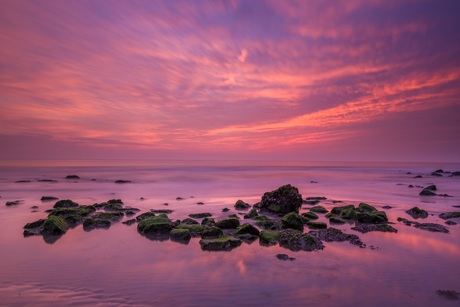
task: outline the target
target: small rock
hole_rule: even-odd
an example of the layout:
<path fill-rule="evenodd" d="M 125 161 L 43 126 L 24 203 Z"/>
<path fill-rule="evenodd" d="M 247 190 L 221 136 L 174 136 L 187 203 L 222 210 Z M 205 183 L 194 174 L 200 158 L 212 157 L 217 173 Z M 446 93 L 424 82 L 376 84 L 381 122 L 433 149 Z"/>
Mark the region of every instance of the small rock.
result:
<path fill-rule="evenodd" d="M 288 260 L 292 261 L 296 259 L 297 258 L 290 257 L 286 254 L 277 254 L 276 257 L 277 258 L 280 260 L 286 261 Z"/>
<path fill-rule="evenodd" d="M 29 183 L 32 181 L 28 180 L 17 180 L 19 181 L 15 181 L 15 183 Z"/>
<path fill-rule="evenodd" d="M 189 214 L 189 217 L 194 218 L 200 218 L 211 217 L 212 215 L 211 213 L 205 212 L 206 213 L 201 213 Z"/>
<path fill-rule="evenodd" d="M 424 210 L 417 207 L 414 207 L 406 211 L 405 212 L 411 216 L 416 219 L 419 218 L 427 218 L 428 216 L 428 212 Z"/>
<path fill-rule="evenodd" d="M 184 200 L 184 198 L 180 197 L 176 197 L 176 200 L 181 201 L 179 200 Z"/>
<path fill-rule="evenodd" d="M 50 201 L 57 200 L 60 198 L 53 196 L 42 196 L 41 199 L 41 201 Z"/>
<path fill-rule="evenodd" d="M 448 212 L 442 213 L 438 216 L 441 218 L 445 220 L 447 219 L 456 218 L 460 218 L 460 212 L 456 211 L 457 212 Z"/>
<path fill-rule="evenodd" d="M 412 178 L 420 179 L 418 178 L 424 178 L 420 175 L 418 175 Z"/>
<path fill-rule="evenodd" d="M 123 184 L 130 183 L 132 182 L 129 180 L 117 180 L 113 183 L 119 184 Z"/>
<path fill-rule="evenodd" d="M 222 212 L 227 212 L 231 210 L 228 208 L 224 208 L 223 207 Z"/>
<path fill-rule="evenodd" d="M 439 296 L 449 300 L 459 300 L 460 298 L 460 293 L 453 290 L 437 290 L 436 293 Z"/>
<path fill-rule="evenodd" d="M 234 208 L 237 210 L 246 210 L 250 208 L 252 208 L 250 207 L 252 206 L 247 203 L 241 200 L 239 200 L 235 203 Z"/>
<path fill-rule="evenodd" d="M 204 205 L 204 202 L 197 202 L 197 205 Z"/>
<path fill-rule="evenodd" d="M 398 230 L 391 226 L 387 224 L 360 224 L 358 225 L 353 227 L 350 229 L 355 230 L 364 233 L 375 231 L 385 232 L 396 233 L 398 232 Z"/>
<path fill-rule="evenodd" d="M 452 225 L 457 225 L 457 223 L 453 221 L 449 220 L 448 220 L 444 223 L 447 225 L 454 226 Z"/>
<path fill-rule="evenodd" d="M 436 196 L 437 194 L 430 190 L 424 189 L 418 194 L 421 196 Z"/>
<path fill-rule="evenodd" d="M 14 201 L 8 201 L 4 204 L 7 206 L 13 206 L 18 205 L 22 203 L 22 200 L 18 200 Z"/>
<path fill-rule="evenodd" d="M 73 179 L 74 180 L 79 179 L 81 178 L 77 175 L 68 175 L 64 178 L 67 179 Z"/>
<path fill-rule="evenodd" d="M 382 207 L 384 209 L 391 209 L 394 207 L 387 205 Z"/>

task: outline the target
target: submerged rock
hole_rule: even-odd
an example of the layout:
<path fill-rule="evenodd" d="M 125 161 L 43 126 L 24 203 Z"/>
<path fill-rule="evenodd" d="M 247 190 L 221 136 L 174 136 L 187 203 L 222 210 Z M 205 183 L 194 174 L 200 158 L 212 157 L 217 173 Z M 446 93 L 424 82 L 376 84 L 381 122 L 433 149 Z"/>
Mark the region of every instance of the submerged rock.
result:
<path fill-rule="evenodd" d="M 318 239 L 308 234 L 304 234 L 299 231 L 291 229 L 286 229 L 279 232 L 280 237 L 279 240 L 280 246 L 287 248 L 294 251 L 304 250 L 305 251 L 311 251 L 320 250 L 324 248 L 323 243 Z"/>
<path fill-rule="evenodd" d="M 203 225 L 199 224 L 180 224 L 176 227 L 179 229 L 186 229 L 190 232 L 192 236 L 196 237 L 197 236 L 201 236 L 205 227 Z"/>
<path fill-rule="evenodd" d="M 42 196 L 40 200 L 43 201 L 50 201 L 57 200 L 60 198 L 53 196 Z"/>
<path fill-rule="evenodd" d="M 274 225 L 274 224 L 273 220 L 266 216 L 260 215 L 259 216 L 252 218 L 256 221 L 256 225 L 265 229 L 269 229 L 273 227 Z"/>
<path fill-rule="evenodd" d="M 448 219 L 445 223 L 445 224 L 450 226 L 457 225 L 457 223 L 453 221 L 449 220 Z"/>
<path fill-rule="evenodd" d="M 279 231 L 267 230 L 265 230 L 261 232 L 260 231 L 259 236 L 260 244 L 263 245 L 267 246 L 274 245 L 278 243 L 280 239 L 280 235 Z"/>
<path fill-rule="evenodd" d="M 329 222 L 332 224 L 345 224 L 345 221 L 337 217 L 333 216 L 331 218 L 330 216 Z"/>
<path fill-rule="evenodd" d="M 428 216 L 428 212 L 424 210 L 417 207 L 414 207 L 406 211 L 405 212 L 411 216 L 416 219 L 419 218 L 427 218 Z"/>
<path fill-rule="evenodd" d="M 205 227 L 202 234 L 202 239 L 213 239 L 225 237 L 225 236 L 224 232 L 220 228 L 213 226 L 208 226 L 210 227 Z"/>
<path fill-rule="evenodd" d="M 436 290 L 436 294 L 439 296 L 449 300 L 459 300 L 460 298 L 460 293 L 453 290 Z"/>
<path fill-rule="evenodd" d="M 259 215 L 258 214 L 258 213 L 256 208 L 252 208 L 248 213 L 244 215 L 244 218 L 247 219 L 251 219 Z"/>
<path fill-rule="evenodd" d="M 360 231 L 358 232 L 365 233 L 375 231 L 396 233 L 399 231 L 398 230 L 391 226 L 387 224 L 360 224 L 350 228 L 353 230 Z"/>
<path fill-rule="evenodd" d="M 21 204 L 22 202 L 21 200 L 18 200 L 14 201 L 7 201 L 5 204 L 5 206 L 13 206 Z"/>
<path fill-rule="evenodd" d="M 215 221 L 214 219 L 209 217 L 206 217 L 202 220 L 201 225 L 206 226 L 213 226 L 215 225 Z"/>
<path fill-rule="evenodd" d="M 216 221 L 215 226 L 222 229 L 236 229 L 240 224 L 240 223 L 239 219 L 235 218 L 229 218 L 217 222 Z"/>
<path fill-rule="evenodd" d="M 282 217 L 281 221 L 282 225 L 282 227 L 286 229 L 288 228 L 295 229 L 301 231 L 303 231 L 303 222 L 300 216 L 295 212 L 290 212 Z"/>
<path fill-rule="evenodd" d="M 318 222 L 308 221 L 306 225 L 311 229 L 325 229 L 327 228 L 327 224 L 323 222 Z"/>
<path fill-rule="evenodd" d="M 446 213 L 441 213 L 439 216 L 440 218 L 445 220 L 453 218 L 460 218 L 460 212 L 444 212 Z"/>
<path fill-rule="evenodd" d="M 317 215 L 313 212 L 305 212 L 301 214 L 301 216 L 306 218 L 310 220 L 312 219 L 315 220 L 319 218 L 318 215 Z"/>
<path fill-rule="evenodd" d="M 71 208 L 78 207 L 79 205 L 79 204 L 72 201 L 73 200 L 66 199 L 61 200 L 57 201 L 53 207 L 54 208 Z"/>
<path fill-rule="evenodd" d="M 415 221 L 411 221 L 404 218 L 399 217 L 398 216 L 397 221 L 402 222 L 406 225 L 409 226 L 414 225 L 414 227 L 424 230 L 435 232 L 449 233 L 449 230 L 444 226 L 439 224 L 431 223 L 420 223 Z"/>
<path fill-rule="evenodd" d="M 94 230 L 92 229 L 101 228 L 108 228 L 111 226 L 112 222 L 116 222 L 120 220 L 125 216 L 122 212 L 99 212 L 88 218 L 83 222 L 83 227 L 85 231 Z"/>
<path fill-rule="evenodd" d="M 246 210 L 250 208 L 252 208 L 250 207 L 252 206 L 247 203 L 241 200 L 238 200 L 235 204 L 235 206 L 234 204 L 235 209 L 240 210 Z"/>
<path fill-rule="evenodd" d="M 146 219 L 151 217 L 155 217 L 157 215 L 152 212 L 146 212 L 141 214 L 136 217 L 136 221 L 139 222 Z"/>
<path fill-rule="evenodd" d="M 326 213 L 329 211 L 322 206 L 313 206 L 315 207 L 311 207 L 310 210 L 311 212 L 320 213 Z"/>
<path fill-rule="evenodd" d="M 193 214 L 189 214 L 189 217 L 194 218 L 201 218 L 210 217 L 213 215 L 210 213 L 205 212 L 207 213 L 199 213 Z"/>
<path fill-rule="evenodd" d="M 172 229 L 170 233 L 170 239 L 173 241 L 184 243 L 188 243 L 190 240 L 192 236 L 190 231 L 187 229 Z"/>
<path fill-rule="evenodd" d="M 77 175 L 68 175 L 64 178 L 67 179 L 71 179 L 74 180 L 79 179 L 81 178 Z"/>
<path fill-rule="evenodd" d="M 129 180 L 117 180 L 113 183 L 119 184 L 123 184 L 130 183 L 132 182 Z"/>
<path fill-rule="evenodd" d="M 297 258 L 290 257 L 289 255 L 285 254 L 279 254 L 275 255 L 276 258 L 280 260 L 286 261 L 288 260 L 292 261 L 296 259 Z"/>
<path fill-rule="evenodd" d="M 202 249 L 206 251 L 229 251 L 241 245 L 242 241 L 239 239 L 233 237 L 227 236 L 222 237 L 213 239 L 201 239 L 199 242 L 201 246 Z"/>
<path fill-rule="evenodd" d="M 303 201 L 302 202 L 302 197 L 297 188 L 288 184 L 278 188 L 278 189 L 273 191 L 264 193 L 261 200 L 259 204 L 260 209 L 268 211 L 276 214 L 283 215 L 293 211 L 298 213 Z"/>
<path fill-rule="evenodd" d="M 43 227 L 41 233 L 43 235 L 53 235 L 51 236 L 61 235 L 65 233 L 70 227 L 68 223 L 62 218 L 57 216 L 49 216 L 45 221 L 42 226 Z"/>
<path fill-rule="evenodd" d="M 360 239 L 357 235 L 351 234 L 347 234 L 338 229 L 330 227 L 331 228 L 326 229 L 311 231 L 308 234 L 320 240 L 327 242 L 340 242 L 349 241 L 350 244 L 355 245 L 362 248 L 366 247 L 366 246 Z"/>
<path fill-rule="evenodd" d="M 236 236 L 242 239 L 245 239 L 250 240 L 259 237 L 260 231 L 252 225 L 247 223 L 246 223 L 237 228 L 237 229 L 235 233 Z"/>

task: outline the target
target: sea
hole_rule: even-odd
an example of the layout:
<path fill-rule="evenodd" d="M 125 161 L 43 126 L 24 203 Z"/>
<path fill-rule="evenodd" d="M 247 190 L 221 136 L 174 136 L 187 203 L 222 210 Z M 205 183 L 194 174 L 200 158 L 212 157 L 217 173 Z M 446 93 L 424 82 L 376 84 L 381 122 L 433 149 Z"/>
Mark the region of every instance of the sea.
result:
<path fill-rule="evenodd" d="M 460 292 L 460 219 L 451 219 L 459 225 L 446 225 L 439 213 L 460 211 L 460 176 L 450 176 L 452 171 L 460 171 L 460 163 L 366 162 L 242 161 L 29 160 L 0 160 L 0 305 L 9 306 L 309 306 L 459 306 L 460 301 L 441 295 L 438 290 Z M 252 205 L 260 201 L 263 194 L 289 183 L 298 188 L 303 197 L 326 197 L 318 204 L 330 211 L 334 206 L 367 203 L 386 213 L 397 233 L 379 232 L 362 233 L 352 230 L 353 223 L 329 226 L 358 236 L 368 247 L 360 248 L 347 242 L 324 242 L 325 248 L 316 252 L 294 251 L 278 246 L 262 246 L 257 239 L 229 251 L 202 251 L 198 237 L 185 244 L 167 240 L 151 240 L 139 234 L 135 224 L 114 223 L 110 228 L 85 231 L 81 225 L 71 229 L 56 241 L 47 243 L 42 236 L 23 237 L 24 224 L 48 217 L 45 210 L 51 209 L 56 201 L 41 201 L 41 196 L 52 196 L 62 199 L 70 199 L 82 206 L 120 198 L 126 206 L 139 208 L 141 213 L 156 209 L 173 210 L 168 216 L 173 220 L 186 219 L 190 213 L 209 212 L 218 221 L 234 213 L 241 217 L 241 222 L 255 222 L 242 217 L 246 211 L 235 210 L 234 203 L 240 199 Z M 416 206 L 427 211 L 430 216 L 417 222 L 442 224 L 450 233 L 438 233 L 422 230 L 397 221 L 398 217 L 415 220 L 404 211 Z M 433 184 L 437 186 L 437 193 L 449 196 L 419 196 L 423 188 Z M 296 260 L 281 261 L 276 254 L 287 254 Z M 300 211 L 307 212 L 312 206 L 304 203 Z M 433 176 L 432 172 L 441 168 L 443 176 Z M 5 206 L 9 201 L 19 201 L 19 205 Z M 64 179 L 69 175 L 77 175 L 80 179 Z M 328 222 L 323 213 L 317 221 Z M 129 181 L 118 185 L 117 180 Z"/>

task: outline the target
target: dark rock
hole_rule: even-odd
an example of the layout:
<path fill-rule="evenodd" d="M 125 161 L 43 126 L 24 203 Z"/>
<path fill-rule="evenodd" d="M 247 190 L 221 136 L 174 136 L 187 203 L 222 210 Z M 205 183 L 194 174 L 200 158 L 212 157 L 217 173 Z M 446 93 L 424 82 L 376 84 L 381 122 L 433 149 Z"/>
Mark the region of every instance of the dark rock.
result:
<path fill-rule="evenodd" d="M 460 171 L 455 171 L 451 173 L 451 176 L 460 176 Z"/>
<path fill-rule="evenodd" d="M 231 214 L 227 217 L 230 218 L 240 219 L 238 215 L 235 214 Z"/>
<path fill-rule="evenodd" d="M 139 233 L 147 235 L 151 234 L 155 235 L 156 234 L 169 234 L 173 227 L 173 222 L 164 214 L 160 214 L 160 215 L 152 217 L 147 218 L 143 220 L 138 224 L 137 229 Z"/>
<path fill-rule="evenodd" d="M 445 197 L 453 197 L 451 195 L 445 194 L 437 194 L 438 196 Z"/>
<path fill-rule="evenodd" d="M 323 222 L 315 222 L 311 221 L 306 224 L 310 229 L 325 229 L 327 228 L 327 224 Z"/>
<path fill-rule="evenodd" d="M 356 210 L 360 212 L 366 213 L 370 213 L 377 212 L 377 210 L 376 208 L 365 203 L 360 203 L 357 209 Z"/>
<path fill-rule="evenodd" d="M 126 210 L 125 213 L 126 216 L 132 216 L 136 214 L 137 213 L 133 210 Z M 137 210 L 139 210 L 138 208 Z"/>
<path fill-rule="evenodd" d="M 430 190 L 424 189 L 418 194 L 421 196 L 433 196 L 438 195 Z"/>
<path fill-rule="evenodd" d="M 77 175 L 68 175 L 64 178 L 67 179 L 71 179 L 74 180 L 79 179 L 81 178 Z"/>
<path fill-rule="evenodd" d="M 217 222 L 216 221 L 215 226 L 222 229 L 236 229 L 240 224 L 240 223 L 239 219 L 233 218 L 229 218 Z"/>
<path fill-rule="evenodd" d="M 394 207 L 387 205 L 382 207 L 384 209 L 391 209 Z"/>
<path fill-rule="evenodd" d="M 113 183 L 119 184 L 123 184 L 130 183 L 132 182 L 129 180 L 117 180 Z"/>
<path fill-rule="evenodd" d="M 213 239 L 225 237 L 225 236 L 224 232 L 220 228 L 213 226 L 208 226 L 203 229 L 202 238 L 203 239 Z"/>
<path fill-rule="evenodd" d="M 313 206 L 315 207 L 311 207 L 310 210 L 311 212 L 320 213 L 326 213 L 329 211 L 322 206 Z"/>
<path fill-rule="evenodd" d="M 330 216 L 329 222 L 332 224 L 344 224 L 345 222 L 345 221 L 337 217 L 332 216 L 331 218 Z"/>
<path fill-rule="evenodd" d="M 251 219 L 257 216 L 258 216 L 257 210 L 256 208 L 252 208 L 248 213 L 244 215 L 244 218 L 247 219 Z"/>
<path fill-rule="evenodd" d="M 206 217 L 202 220 L 201 225 L 206 226 L 213 226 L 215 225 L 215 221 L 214 219 L 209 217 Z"/>
<path fill-rule="evenodd" d="M 136 217 L 136 221 L 139 222 L 151 217 L 155 217 L 156 215 L 152 212 L 146 212 L 141 214 Z"/>
<path fill-rule="evenodd" d="M 128 225 L 132 225 L 132 224 L 136 223 L 136 219 L 132 219 L 124 221 L 121 223 Z"/>
<path fill-rule="evenodd" d="M 279 232 L 280 237 L 279 242 L 281 246 L 289 249 L 295 251 L 303 250 L 308 251 L 320 250 L 324 248 L 324 246 L 320 240 L 308 234 L 303 234 L 299 231 L 292 229 L 284 229 Z"/>
<path fill-rule="evenodd" d="M 173 211 L 174 210 L 166 209 L 152 209 L 151 212 L 161 214 L 171 214 Z"/>
<path fill-rule="evenodd" d="M 22 202 L 21 200 L 18 200 L 14 201 L 8 201 L 4 204 L 7 206 L 13 206 L 21 204 Z"/>
<path fill-rule="evenodd" d="M 190 232 L 192 236 L 201 236 L 203 232 L 205 227 L 203 225 L 199 224 L 179 224 L 177 227 L 177 229 L 186 229 Z"/>
<path fill-rule="evenodd" d="M 277 254 L 276 257 L 277 259 L 285 261 L 289 260 L 292 261 L 296 259 L 297 258 L 290 257 L 286 254 Z"/>
<path fill-rule="evenodd" d="M 275 214 L 284 215 L 288 213 L 293 211 L 298 213 L 300 208 L 302 204 L 302 197 L 299 193 L 297 188 L 288 184 L 278 188 L 278 189 L 273 191 L 264 193 L 259 206 L 261 210 L 266 210 Z"/>
<path fill-rule="evenodd" d="M 184 198 L 180 197 L 176 197 L 176 200 L 181 201 L 179 200 L 184 200 Z"/>
<path fill-rule="evenodd" d="M 449 230 L 444 226 L 439 224 L 431 223 L 421 223 L 414 221 L 410 221 L 406 219 L 398 217 L 397 220 L 400 222 L 402 222 L 408 226 L 414 225 L 414 227 L 424 230 L 435 232 L 449 233 Z"/>
<path fill-rule="evenodd" d="M 189 218 L 187 218 L 183 220 L 182 219 L 181 224 L 191 224 L 189 225 L 195 224 L 199 224 L 196 220 Z"/>
<path fill-rule="evenodd" d="M 19 181 L 15 181 L 15 183 L 29 183 L 32 181 L 30 180 L 17 180 Z"/>
<path fill-rule="evenodd" d="M 79 204 L 72 201 L 73 200 L 66 199 L 61 200 L 57 201 L 53 207 L 54 208 L 74 208 L 79 206 Z"/>
<path fill-rule="evenodd" d="M 439 177 L 443 177 L 443 175 L 441 173 L 433 172 L 429 175 Z"/>
<path fill-rule="evenodd" d="M 436 191 L 437 189 L 436 185 L 431 185 L 423 189 L 431 191 Z"/>
<path fill-rule="evenodd" d="M 407 188 L 413 188 L 415 187 L 411 184 L 407 186 L 409 187 Z"/>
<path fill-rule="evenodd" d="M 83 225 L 83 230 L 88 231 L 99 228 L 108 228 L 111 226 L 112 222 L 116 222 L 120 220 L 125 216 L 122 212 L 99 212 L 101 213 L 97 213 L 90 217 L 84 220 Z"/>
<path fill-rule="evenodd" d="M 457 223 L 453 221 L 449 220 L 448 220 L 444 223 L 447 225 L 454 226 L 452 225 L 457 225 Z"/>
<path fill-rule="evenodd" d="M 413 173 L 409 171 L 405 174 L 411 175 Z"/>
<path fill-rule="evenodd" d="M 282 225 L 282 227 L 286 229 L 288 228 L 295 229 L 301 231 L 303 231 L 303 221 L 299 215 L 295 212 L 290 212 L 282 217 L 281 221 Z"/>
<path fill-rule="evenodd" d="M 453 218 L 460 218 L 460 212 L 456 211 L 458 212 L 448 212 L 442 213 L 438 216 L 441 218 L 445 220 Z"/>
<path fill-rule="evenodd" d="M 453 290 L 436 290 L 436 294 L 439 296 L 449 300 L 459 300 L 460 298 L 460 293 Z"/>
<path fill-rule="evenodd" d="M 433 172 L 439 173 L 443 173 L 445 172 L 441 169 L 437 169 L 437 170 Z"/>
<path fill-rule="evenodd" d="M 173 241 L 184 243 L 188 243 L 190 240 L 192 236 L 190 231 L 187 229 L 172 229 L 170 233 L 170 239 Z"/>
<path fill-rule="evenodd" d="M 369 213 L 365 213 L 359 212 L 357 213 L 355 218 L 357 222 L 364 223 L 381 224 L 389 222 L 385 212 L 381 211 L 377 211 L 375 212 Z"/>
<path fill-rule="evenodd" d="M 238 200 L 235 204 L 235 206 L 234 204 L 235 209 L 240 210 L 245 210 L 251 208 L 251 207 L 252 206 L 247 203 L 241 200 Z"/>
<path fill-rule="evenodd" d="M 424 210 L 417 207 L 414 207 L 406 211 L 405 212 L 411 216 L 416 219 L 419 218 L 427 218 L 428 216 L 428 212 Z"/>
<path fill-rule="evenodd" d="M 259 215 L 260 216 L 254 217 L 254 220 L 256 220 L 256 225 L 261 227 L 265 229 L 269 229 L 274 226 L 274 222 L 269 218 L 267 216 L 263 216 Z"/>
<path fill-rule="evenodd" d="M 233 237 L 228 237 L 227 236 L 223 237 L 214 239 L 201 239 L 199 242 L 201 246 L 202 249 L 208 251 L 229 251 L 241 245 L 242 241 Z"/>
<path fill-rule="evenodd" d="M 262 245 L 268 246 L 277 244 L 279 241 L 280 237 L 280 233 L 277 231 L 268 230 L 264 230 L 259 233 L 259 238 L 261 246 Z"/>
<path fill-rule="evenodd" d="M 252 225 L 247 223 L 246 223 L 237 228 L 235 235 L 241 238 L 250 239 L 254 237 L 259 237 L 260 231 Z"/>
<path fill-rule="evenodd" d="M 31 209 L 38 209 L 39 207 L 35 205 L 36 206 L 32 206 Z"/>
<path fill-rule="evenodd" d="M 60 198 L 53 196 L 42 196 L 41 199 L 41 201 L 50 201 L 57 200 Z"/>
<path fill-rule="evenodd" d="M 213 215 L 210 213 L 205 212 L 207 213 L 199 213 L 193 214 L 189 214 L 189 217 L 194 218 L 201 218 L 210 217 Z"/>
<path fill-rule="evenodd" d="M 228 208 L 224 208 L 223 207 L 222 212 L 227 212 L 231 210 Z"/>
<path fill-rule="evenodd" d="M 42 226 L 43 227 L 42 231 L 42 235 L 49 235 L 53 236 L 60 235 L 64 234 L 70 227 L 68 223 L 62 218 L 57 216 L 49 216 L 45 221 Z"/>
<path fill-rule="evenodd" d="M 310 220 L 311 219 L 315 220 L 319 218 L 318 215 L 317 215 L 313 212 L 305 212 L 301 214 L 301 216 L 306 218 Z"/>
<path fill-rule="evenodd" d="M 53 183 L 57 183 L 57 180 L 47 179 L 38 179 L 37 182 L 42 182 Z"/>
<path fill-rule="evenodd" d="M 358 246 L 362 248 L 366 247 L 366 246 L 360 239 L 357 235 L 351 234 L 347 234 L 338 229 L 334 228 L 331 227 L 331 228 L 319 230 L 311 231 L 308 234 L 320 240 L 328 242 L 340 242 L 349 241 L 350 244 Z"/>
<path fill-rule="evenodd" d="M 45 223 L 46 219 L 41 219 L 34 222 L 28 223 L 22 228 L 27 229 L 34 229 L 40 227 Z"/>
<path fill-rule="evenodd" d="M 360 224 L 350 228 L 353 230 L 360 231 L 358 232 L 365 233 L 375 231 L 396 233 L 399 231 L 398 230 L 391 226 L 387 224 Z"/>
<path fill-rule="evenodd" d="M 197 205 L 204 205 L 204 202 L 197 202 Z"/>
<path fill-rule="evenodd" d="M 418 178 L 424 178 L 420 175 L 418 175 L 412 178 L 420 179 Z"/>

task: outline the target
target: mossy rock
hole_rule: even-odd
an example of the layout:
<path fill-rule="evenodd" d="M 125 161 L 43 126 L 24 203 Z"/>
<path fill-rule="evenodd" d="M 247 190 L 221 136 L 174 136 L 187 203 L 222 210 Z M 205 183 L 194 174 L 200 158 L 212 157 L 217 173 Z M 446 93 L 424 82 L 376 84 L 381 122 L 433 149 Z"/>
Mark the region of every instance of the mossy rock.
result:
<path fill-rule="evenodd" d="M 27 229 L 34 229 L 42 226 L 46 220 L 47 219 L 40 219 L 34 222 L 28 223 L 22 228 Z"/>
<path fill-rule="evenodd" d="M 416 219 L 419 218 L 427 218 L 428 216 L 428 212 L 424 210 L 419 208 L 420 207 L 414 207 L 410 209 L 405 211 L 408 214 L 412 217 Z"/>
<path fill-rule="evenodd" d="M 431 190 L 427 189 L 423 189 L 419 194 L 421 196 L 436 196 L 437 194 Z"/>
<path fill-rule="evenodd" d="M 173 227 L 173 222 L 164 214 L 160 214 L 160 215 L 148 218 L 143 220 L 138 224 L 137 229 L 139 233 L 148 235 L 149 234 L 169 234 Z"/>
<path fill-rule="evenodd" d="M 57 201 L 53 207 L 54 208 L 67 208 L 78 207 L 79 205 L 79 204 L 72 201 L 73 200 L 66 199 L 61 200 Z"/>
<path fill-rule="evenodd" d="M 344 224 L 345 222 L 345 221 L 337 217 L 333 216 L 331 218 L 330 216 L 329 222 L 332 224 Z"/>
<path fill-rule="evenodd" d="M 183 224 L 183 223 L 177 226 L 178 229 L 188 229 L 192 236 L 201 236 L 205 227 L 203 225 L 199 224 Z"/>
<path fill-rule="evenodd" d="M 388 219 L 385 212 L 381 211 L 376 211 L 378 212 L 367 213 L 357 212 L 356 216 L 356 220 L 361 223 L 380 224 L 387 223 Z"/>
<path fill-rule="evenodd" d="M 235 203 L 234 207 L 235 209 L 240 210 L 246 210 L 250 208 L 252 208 L 250 207 L 252 206 L 247 203 L 241 200 L 239 200 Z"/>
<path fill-rule="evenodd" d="M 50 211 L 49 216 L 53 215 L 56 216 L 64 217 L 69 216 L 77 216 L 75 215 L 82 216 L 87 216 L 95 212 L 96 208 L 93 206 L 79 206 L 81 207 L 65 208 L 67 207 L 57 208 Z"/>
<path fill-rule="evenodd" d="M 357 215 L 357 211 L 355 210 L 354 206 L 350 205 L 351 206 L 345 206 L 348 208 L 345 208 L 340 211 L 339 216 L 341 219 L 350 220 L 355 219 Z"/>
<path fill-rule="evenodd" d="M 346 210 L 355 210 L 355 207 L 352 205 L 347 205 L 345 206 L 338 206 L 334 207 L 331 209 L 331 213 L 338 215 L 343 211 Z"/>
<path fill-rule="evenodd" d="M 317 215 L 313 212 L 305 212 L 300 215 L 307 218 L 310 220 L 313 220 L 311 219 L 315 220 L 319 218 L 318 215 Z"/>
<path fill-rule="evenodd" d="M 360 231 L 358 232 L 365 233 L 375 231 L 396 233 L 399 231 L 398 230 L 390 225 L 386 224 L 360 224 L 350 228 L 353 230 Z"/>
<path fill-rule="evenodd" d="M 141 214 L 137 216 L 136 217 L 136 221 L 138 221 L 139 222 L 151 217 L 155 217 L 156 215 L 155 213 L 151 212 L 146 212 Z"/>
<path fill-rule="evenodd" d="M 248 213 L 244 215 L 244 218 L 247 219 L 252 219 L 257 216 L 258 216 L 258 213 L 256 208 L 252 208 Z"/>
<path fill-rule="evenodd" d="M 288 228 L 295 229 L 301 231 L 303 231 L 303 221 L 299 215 L 295 212 L 291 212 L 282 217 L 281 221 L 283 228 L 287 229 Z"/>
<path fill-rule="evenodd" d="M 188 243 L 190 240 L 192 236 L 190 231 L 187 229 L 183 229 L 175 228 L 177 229 L 172 229 L 170 233 L 170 239 L 173 241 L 184 243 Z"/>
<path fill-rule="evenodd" d="M 274 222 L 269 218 L 266 216 L 260 215 L 256 217 L 254 217 L 255 222 L 256 220 L 256 225 L 265 229 L 269 229 L 274 226 Z"/>
<path fill-rule="evenodd" d="M 278 243 L 280 238 L 280 233 L 277 231 L 268 230 L 264 230 L 259 233 L 259 238 L 261 246 L 262 245 L 268 245 L 266 246 L 274 245 Z"/>
<path fill-rule="evenodd" d="M 201 239 L 199 243 L 200 243 L 202 249 L 206 251 L 229 251 L 241 245 L 242 241 L 239 239 L 232 237 L 227 236 L 223 237 L 214 239 Z"/>
<path fill-rule="evenodd" d="M 299 231 L 291 229 L 287 229 L 280 231 L 280 238 L 279 242 L 281 247 L 287 248 L 293 251 L 297 251 L 301 250 L 310 251 L 319 250 L 324 248 L 324 246 L 320 240 L 308 234 L 304 234 Z"/>
<path fill-rule="evenodd" d="M 189 214 L 189 217 L 194 218 L 200 218 L 211 217 L 212 215 L 211 213 L 205 212 L 206 213 L 201 213 Z"/>
<path fill-rule="evenodd" d="M 441 213 L 439 216 L 440 218 L 445 220 L 453 218 L 460 218 L 460 212 L 448 212 L 444 213 Z"/>
<path fill-rule="evenodd" d="M 213 226 L 215 225 L 215 221 L 214 218 L 206 217 L 202 220 L 201 225 L 206 226 Z"/>
<path fill-rule="evenodd" d="M 357 235 L 351 234 L 347 234 L 338 229 L 331 227 L 330 228 L 318 230 L 310 231 L 309 234 L 314 237 L 320 240 L 328 242 L 338 242 L 349 241 L 351 245 L 355 245 L 361 248 L 367 247 L 365 246 L 367 245 L 363 243 Z"/>
<path fill-rule="evenodd" d="M 233 218 L 229 218 L 217 222 L 216 221 L 215 226 L 222 229 L 236 229 L 239 225 L 240 227 L 240 223 L 239 219 Z"/>
<path fill-rule="evenodd" d="M 320 213 L 326 213 L 329 211 L 322 206 L 313 206 L 315 207 L 311 207 L 310 210 L 311 212 Z"/>
<path fill-rule="evenodd" d="M 196 224 L 200 224 L 197 221 L 191 218 L 187 218 L 183 220 L 182 219 L 181 224 L 190 224 L 188 225 Z"/>
<path fill-rule="evenodd" d="M 260 202 L 259 206 L 261 210 L 266 210 L 279 215 L 284 215 L 290 212 L 298 212 L 303 202 L 302 197 L 297 188 L 289 184 L 284 185 L 273 191 L 264 193 Z"/>
<path fill-rule="evenodd" d="M 240 217 L 236 214 L 231 214 L 227 217 L 230 218 L 240 219 Z"/>
<path fill-rule="evenodd" d="M 121 203 L 107 203 L 103 208 L 104 210 L 109 211 L 118 211 L 123 210 L 123 204 Z"/>
<path fill-rule="evenodd" d="M 248 223 L 245 223 L 236 229 L 235 235 L 239 237 L 258 237 L 260 232 L 257 228 L 252 225 Z"/>
<path fill-rule="evenodd" d="M 310 229 L 325 229 L 327 228 L 327 224 L 323 222 L 315 222 L 311 221 L 306 224 Z"/>
<path fill-rule="evenodd" d="M 43 224 L 42 234 L 45 235 L 53 235 L 51 236 L 61 235 L 65 233 L 70 227 L 68 223 L 62 218 L 57 216 L 49 216 Z"/>
<path fill-rule="evenodd" d="M 86 231 L 98 228 L 109 228 L 111 225 L 111 221 L 106 219 L 99 219 L 87 218 L 83 223 L 83 227 L 85 231 Z"/>
<path fill-rule="evenodd" d="M 224 232 L 220 228 L 213 226 L 207 226 L 209 227 L 205 227 L 202 234 L 202 239 L 214 239 L 218 238 L 225 237 L 225 236 Z"/>
<path fill-rule="evenodd" d="M 357 210 L 360 212 L 370 213 L 372 212 L 376 212 L 377 210 L 376 208 L 372 206 L 365 203 L 360 203 L 358 206 Z"/>

